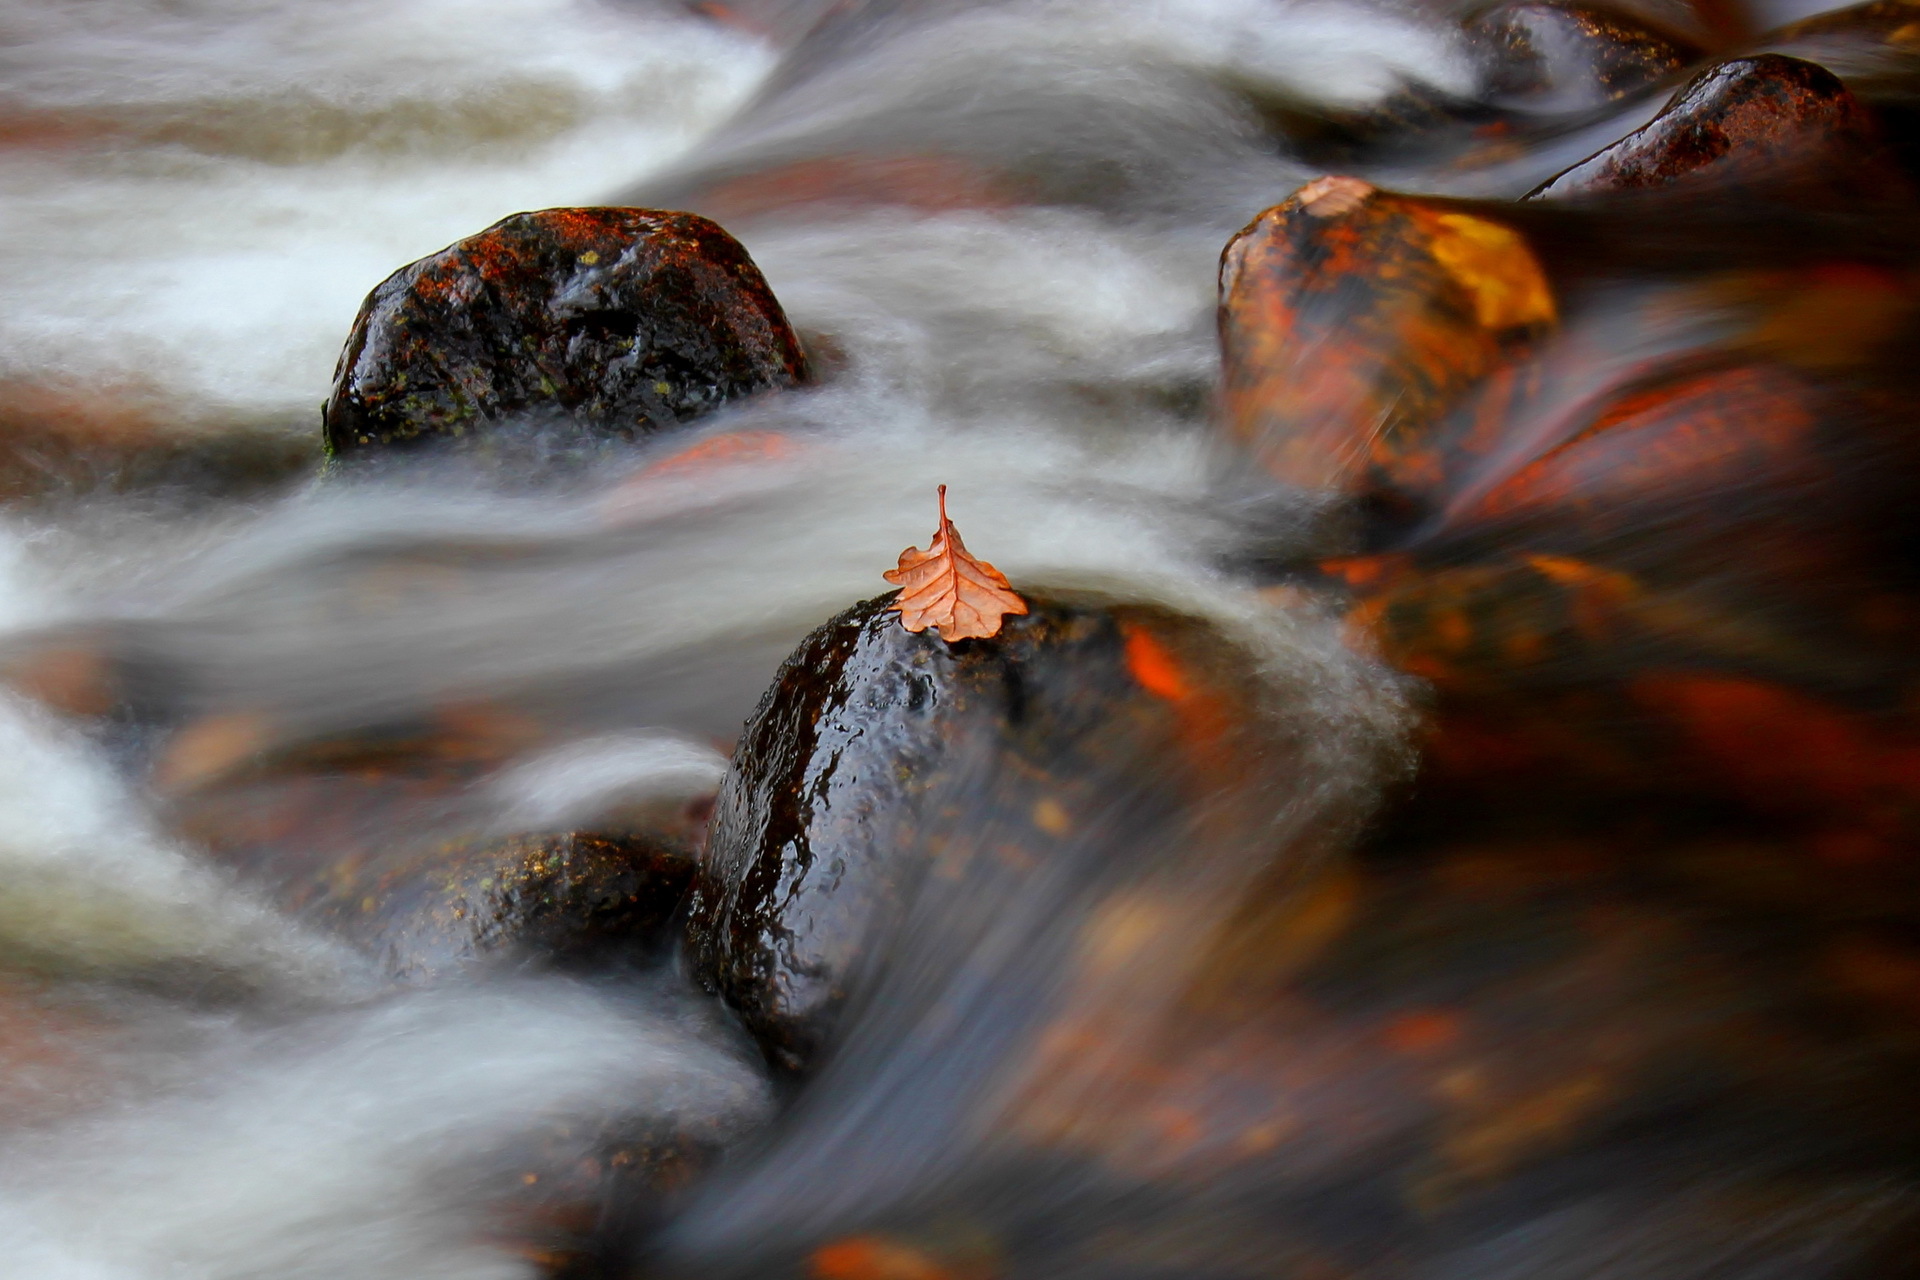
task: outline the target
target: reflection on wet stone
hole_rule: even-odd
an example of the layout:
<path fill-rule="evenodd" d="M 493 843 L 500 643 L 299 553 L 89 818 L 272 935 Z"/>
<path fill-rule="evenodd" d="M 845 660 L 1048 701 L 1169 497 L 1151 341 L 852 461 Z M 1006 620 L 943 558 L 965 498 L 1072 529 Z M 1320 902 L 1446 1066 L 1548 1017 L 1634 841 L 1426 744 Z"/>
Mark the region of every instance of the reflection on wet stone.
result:
<path fill-rule="evenodd" d="M 1650 124 L 1544 183 L 1529 198 L 1552 199 L 1605 192 L 1662 188 L 1678 184 L 1745 182 L 1806 175 L 1809 170 L 1840 170 L 1871 158 L 1878 136 L 1868 113 L 1834 74 L 1815 64 L 1774 54 L 1728 61 L 1711 68 L 1682 90 Z"/>
<path fill-rule="evenodd" d="M 1205 766 L 1223 786 L 1240 770 L 1261 768 L 1259 698 L 1244 658 L 1202 624 L 1151 610 L 1079 605 L 1033 597 L 1031 615 L 1009 618 L 999 637 L 946 644 L 934 632 L 908 633 L 882 597 L 857 606 L 819 629 L 790 658 L 747 727 L 717 802 L 693 900 L 690 941 L 696 974 L 734 1006 L 777 1064 L 794 1072 L 816 1067 L 924 877 L 956 881 L 968 874 L 962 853 L 984 840 L 1015 877 L 1044 868 L 1129 804 L 1164 815 L 1182 812 L 1180 765 Z"/>
<path fill-rule="evenodd" d="M 1227 428 L 1277 480 L 1297 485 L 1361 492 L 1398 490 L 1427 480 L 1430 432 L 1479 380 L 1512 361 L 1557 324 L 1557 307 L 1542 268 L 1522 236 L 1501 222 L 1418 198 L 1382 191 L 1354 178 L 1332 177 L 1315 180 L 1286 202 L 1264 212 L 1229 242 L 1221 260 L 1219 321 L 1223 366 L 1223 414 Z"/>
<path fill-rule="evenodd" d="M 564 420 L 593 437 L 638 439 L 696 418 L 735 398 L 796 385 L 805 375 L 805 357 L 778 303 L 743 247 L 718 226 L 692 214 L 621 208 L 577 208 L 518 214 L 396 273 L 370 295 L 349 338 L 324 415 L 326 442 L 334 454 L 483 434 L 515 419 Z"/>

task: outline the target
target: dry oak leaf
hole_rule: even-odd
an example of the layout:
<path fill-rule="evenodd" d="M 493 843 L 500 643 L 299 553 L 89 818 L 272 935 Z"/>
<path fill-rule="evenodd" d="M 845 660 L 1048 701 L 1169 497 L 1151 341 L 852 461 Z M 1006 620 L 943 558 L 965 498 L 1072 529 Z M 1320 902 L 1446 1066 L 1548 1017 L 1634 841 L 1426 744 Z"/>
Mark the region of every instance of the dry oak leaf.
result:
<path fill-rule="evenodd" d="M 989 638 L 999 633 L 1005 616 L 1028 614 L 1028 605 L 993 566 L 970 555 L 945 511 L 946 485 L 939 486 L 940 523 L 927 550 L 910 547 L 901 552 L 897 569 L 884 573 L 886 580 L 902 588 L 890 609 L 899 612 L 904 629 L 917 633 L 933 626 L 947 643 L 967 638 Z"/>

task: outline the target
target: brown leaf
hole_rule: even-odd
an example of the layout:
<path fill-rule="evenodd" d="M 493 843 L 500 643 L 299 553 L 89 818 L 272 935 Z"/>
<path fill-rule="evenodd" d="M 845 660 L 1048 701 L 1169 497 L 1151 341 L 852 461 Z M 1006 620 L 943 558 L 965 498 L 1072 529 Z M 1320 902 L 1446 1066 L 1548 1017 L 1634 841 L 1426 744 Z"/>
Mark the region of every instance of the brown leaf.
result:
<path fill-rule="evenodd" d="M 966 638 L 987 638 L 999 634 L 1005 614 L 1024 615 L 1029 611 L 1026 602 L 1011 590 L 1009 581 L 993 566 L 970 555 L 945 511 L 946 485 L 939 486 L 940 523 L 927 550 L 909 547 L 900 554 L 898 569 L 884 573 L 884 578 L 902 588 L 891 609 L 900 613 L 904 629 L 917 633 L 934 626 L 947 643 Z"/>

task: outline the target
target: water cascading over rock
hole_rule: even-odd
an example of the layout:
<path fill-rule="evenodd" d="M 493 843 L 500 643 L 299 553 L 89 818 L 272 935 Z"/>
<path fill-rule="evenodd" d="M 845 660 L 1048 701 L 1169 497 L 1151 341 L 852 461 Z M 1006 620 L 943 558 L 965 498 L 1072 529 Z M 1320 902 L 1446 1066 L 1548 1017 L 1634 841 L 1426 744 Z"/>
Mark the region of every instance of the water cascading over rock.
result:
<path fill-rule="evenodd" d="M 1152 609 L 1039 597 L 995 638 L 945 643 L 932 632 L 908 633 L 884 596 L 857 606 L 817 630 L 789 659 L 745 731 L 718 800 L 695 891 L 690 929 L 695 971 L 736 1008 L 778 1065 L 797 1072 L 818 1066 L 923 884 L 945 890 L 989 873 L 968 860 L 993 862 L 1001 877 L 1053 877 L 1121 830 L 1128 845 L 1176 840 L 1208 795 L 1236 797 L 1212 831 L 1225 845 L 1263 839 L 1278 857 L 1284 842 L 1285 757 L 1299 749 L 1266 719 L 1259 679 L 1246 657 L 1206 624 Z"/>

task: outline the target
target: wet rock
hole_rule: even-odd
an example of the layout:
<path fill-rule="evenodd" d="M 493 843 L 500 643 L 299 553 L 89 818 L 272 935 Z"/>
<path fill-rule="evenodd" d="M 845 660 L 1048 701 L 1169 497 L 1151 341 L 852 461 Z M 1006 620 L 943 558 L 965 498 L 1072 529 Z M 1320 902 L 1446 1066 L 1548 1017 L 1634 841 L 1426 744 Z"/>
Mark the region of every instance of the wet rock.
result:
<path fill-rule="evenodd" d="M 695 973 L 734 1006 L 776 1064 L 792 1072 L 813 1068 L 832 1045 L 841 1015 L 864 987 L 904 906 L 927 876 L 957 894 L 976 876 L 1002 874 L 1018 883 L 1059 870 L 1071 850 L 1097 848 L 1104 865 L 1121 865 L 1128 840 L 1167 840 L 1199 796 L 1263 761 L 1260 698 L 1245 655 L 1203 624 L 1148 609 L 1078 605 L 1038 598 L 996 638 L 946 644 L 933 632 L 907 633 L 883 597 L 857 606 L 815 631 L 791 657 L 745 730 L 716 805 L 691 911 L 689 935 Z"/>
<path fill-rule="evenodd" d="M 1278 480 L 1357 493 L 1384 487 L 1385 467 L 1417 470 L 1432 427 L 1481 379 L 1510 360 L 1556 322 L 1556 304 L 1542 269 L 1522 237 L 1502 224 L 1420 199 L 1383 192 L 1353 178 L 1325 178 L 1310 184 L 1290 200 L 1265 212 L 1230 242 L 1223 255 L 1219 322 L 1224 372 L 1223 405 L 1227 427 Z"/>
<path fill-rule="evenodd" d="M 1534 112 L 1579 112 L 1596 108 L 1639 92 L 1673 76 L 1697 55 L 1697 50 L 1673 38 L 1655 32 L 1627 17 L 1596 8 L 1534 0 L 1514 0 L 1482 11 L 1464 24 L 1469 45 L 1485 67 L 1485 93 L 1497 105 Z"/>
<path fill-rule="evenodd" d="M 1455 826 L 1413 841 L 1395 829 L 1289 894 L 1254 893 L 1197 929 L 1156 916 L 1153 893 L 1054 923 L 1086 940 L 1057 963 L 1009 970 L 1014 980 L 1065 993 L 1041 1031 L 959 1069 L 993 1076 L 935 1158 L 890 1162 L 863 1188 L 860 1154 L 781 1147 L 819 1198 L 745 1247 L 803 1253 L 723 1274 L 809 1274 L 827 1280 L 1059 1275 L 1429 1277 L 1476 1275 L 1491 1255 L 1514 1275 L 1575 1276 L 1582 1256 L 1631 1257 L 1646 1275 L 1769 1278 L 1817 1255 L 1823 1277 L 1883 1275 L 1870 1254 L 1899 1245 L 1917 1220 L 1910 1152 L 1920 1124 L 1900 1102 L 1919 1057 L 1920 951 L 1912 945 L 1914 862 L 1837 865 L 1816 841 L 1722 827 L 1703 839 L 1622 810 L 1520 837 Z M 849 1090 L 814 1138 L 828 1143 L 856 1130 L 893 1156 L 942 1120 L 927 1098 L 955 1065 L 909 1046 L 896 1060 L 861 1063 L 871 1094 Z M 1121 945 L 1191 977 L 1161 1018 L 1138 1019 L 1081 995 Z M 725 1226 L 764 1222 L 766 1198 L 741 1195 Z M 928 1022 L 963 1020 L 978 1007 L 956 998 Z M 1032 1222 L 1072 1223 L 1071 1231 L 1033 1231 Z M 668 1275 L 712 1274 L 696 1264 L 665 1269 Z M 858 1190 L 888 1197 L 877 1213 Z"/>
<path fill-rule="evenodd" d="M 1723 61 L 1689 83 L 1649 124 L 1542 184 L 1528 199 L 1553 199 L 1606 192 L 1665 188 L 1677 185 L 1747 183 L 1780 176 L 1806 176 L 1810 170 L 1843 168 L 1873 156 L 1877 135 L 1869 115 L 1835 75 L 1816 64 L 1775 54 Z"/>
<path fill-rule="evenodd" d="M 736 397 L 796 385 L 805 375 L 804 355 L 777 302 L 744 249 L 717 225 L 695 215 L 629 208 L 575 208 L 518 214 L 397 272 L 369 295 L 343 353 L 324 415 L 326 443 L 335 454 L 473 435 L 508 419 L 566 420 L 593 436 L 635 439 L 690 420 Z"/>
<path fill-rule="evenodd" d="M 1816 388 L 1790 371 L 1754 364 L 1671 378 L 1629 392 L 1604 405 L 1568 440 L 1490 484 L 1481 493 L 1459 504 L 1455 520 L 1486 524 L 1532 518 L 1583 522 L 1588 528 L 1624 531 L 1652 510 L 1668 511 L 1708 496 L 1730 506 L 1744 489 L 1811 486 L 1828 470 L 1816 454 L 1815 440 L 1823 406 Z"/>
<path fill-rule="evenodd" d="M 668 942 L 666 925 L 681 904 L 692 872 L 692 862 L 679 852 L 640 839 L 569 833 L 449 842 L 406 856 L 375 856 L 355 864 L 336 865 L 325 886 L 314 886 L 301 906 L 305 914 L 330 925 L 378 956 L 393 975 L 410 980 L 437 976 L 484 957 L 501 956 L 563 962 L 649 957 Z"/>
<path fill-rule="evenodd" d="M 599 832 L 538 831 L 503 835 L 490 829 L 485 784 L 525 741 L 525 729 L 503 716 L 445 717 L 439 732 L 398 725 L 393 732 L 287 744 L 278 741 L 270 721 L 256 714 L 236 713 L 195 720 L 173 736 L 154 768 L 169 825 L 296 917 L 336 935 L 376 959 L 391 976 L 408 981 L 430 980 L 480 962 L 600 965 L 650 961 L 665 947 L 691 877 L 696 826 L 686 805 L 624 815 Z"/>

